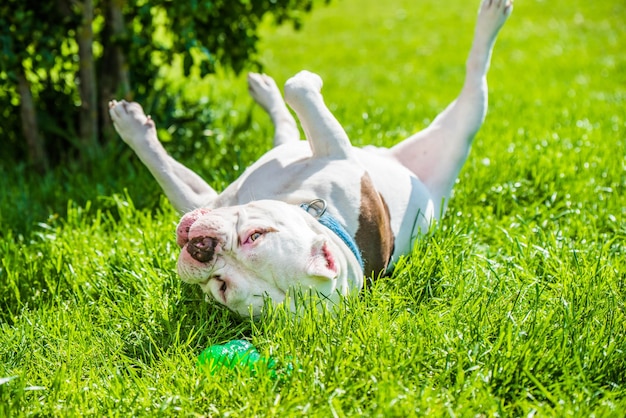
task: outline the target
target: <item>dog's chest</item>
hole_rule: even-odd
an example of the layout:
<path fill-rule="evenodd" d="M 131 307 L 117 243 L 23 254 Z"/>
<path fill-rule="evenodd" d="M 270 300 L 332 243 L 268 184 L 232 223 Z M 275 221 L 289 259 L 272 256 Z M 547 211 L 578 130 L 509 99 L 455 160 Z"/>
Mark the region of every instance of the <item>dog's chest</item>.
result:
<path fill-rule="evenodd" d="M 425 231 L 432 219 L 430 196 L 423 184 L 411 173 L 396 161 L 375 153 L 356 148 L 350 159 L 314 158 L 306 141 L 273 148 L 252 165 L 213 202 L 215 207 L 239 205 L 262 199 L 278 200 L 296 205 L 309 202 L 315 199 L 325 199 L 330 212 L 354 238 L 364 237 L 363 224 L 371 230 L 377 229 L 376 234 L 387 227 L 380 222 L 387 224 L 392 237 L 392 260 L 410 251 L 414 239 L 420 230 Z M 361 238 L 366 246 L 369 242 L 368 238 Z"/>
<path fill-rule="evenodd" d="M 233 183 L 221 193 L 215 203 L 216 206 L 239 205 L 256 200 L 267 199 L 278 200 L 294 204 L 305 203 L 315 199 L 325 199 L 329 207 L 335 208 L 339 215 L 348 227 L 356 225 L 348 214 L 358 212 L 360 197 L 360 179 L 366 171 L 354 160 L 323 158 L 312 158 L 310 148 L 304 140 L 298 143 L 285 145 L 272 149 L 253 164 Z"/>

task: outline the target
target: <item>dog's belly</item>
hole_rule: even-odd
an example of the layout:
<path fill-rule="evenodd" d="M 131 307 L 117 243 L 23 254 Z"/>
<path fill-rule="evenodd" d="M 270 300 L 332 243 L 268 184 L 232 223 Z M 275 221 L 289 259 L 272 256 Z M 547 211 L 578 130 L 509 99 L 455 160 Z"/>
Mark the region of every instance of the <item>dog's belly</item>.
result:
<path fill-rule="evenodd" d="M 362 178 L 367 174 L 388 208 L 391 227 L 395 241 L 392 263 L 401 255 L 409 253 L 416 235 L 427 231 L 433 218 L 433 206 L 429 191 L 416 176 L 396 160 L 387 156 L 385 150 L 372 148 L 365 149 L 355 148 L 350 159 L 338 159 L 330 157 L 314 158 L 306 140 L 273 148 L 253 164 L 212 202 L 211 207 L 219 207 L 245 204 L 256 200 L 267 199 L 278 200 L 297 205 L 317 199 L 324 199 L 327 203 L 329 213 L 338 220 L 354 236 L 358 228 L 362 202 L 361 197 Z"/>
<path fill-rule="evenodd" d="M 420 234 L 427 233 L 435 217 L 434 207 L 430 192 L 419 178 L 396 160 L 381 153 L 362 149 L 357 149 L 357 153 L 362 163 L 366 167 L 375 187 L 386 203 L 390 213 L 391 226 L 395 239 L 395 244 L 390 266 L 391 268 L 400 256 L 411 252 L 415 238 Z M 382 153 L 387 149 L 380 149 Z"/>

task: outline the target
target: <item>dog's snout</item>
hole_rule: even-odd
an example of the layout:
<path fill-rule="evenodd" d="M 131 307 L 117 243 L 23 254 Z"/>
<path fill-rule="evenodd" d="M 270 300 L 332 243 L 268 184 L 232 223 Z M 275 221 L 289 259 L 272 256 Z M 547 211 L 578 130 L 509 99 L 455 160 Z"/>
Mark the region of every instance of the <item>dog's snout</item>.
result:
<path fill-rule="evenodd" d="M 200 262 L 204 263 L 209 262 L 213 259 L 215 251 L 217 244 L 217 240 L 213 238 L 207 236 L 203 237 L 197 237 L 190 240 L 187 244 L 186 248 L 191 257 Z"/>
<path fill-rule="evenodd" d="M 176 232 L 177 243 L 181 248 L 188 242 L 189 238 L 189 230 L 193 223 L 200 217 L 209 213 L 209 209 L 200 208 L 186 214 L 182 218 L 177 227 Z"/>

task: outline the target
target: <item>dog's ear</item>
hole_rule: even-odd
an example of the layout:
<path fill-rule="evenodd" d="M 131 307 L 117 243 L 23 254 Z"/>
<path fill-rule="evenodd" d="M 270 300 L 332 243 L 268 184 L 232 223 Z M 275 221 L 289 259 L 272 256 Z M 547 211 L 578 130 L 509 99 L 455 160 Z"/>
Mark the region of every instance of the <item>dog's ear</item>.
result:
<path fill-rule="evenodd" d="M 338 268 L 334 257 L 330 252 L 328 248 L 327 238 L 323 235 L 317 235 L 315 238 L 311 248 L 311 254 L 308 262 L 306 271 L 309 276 L 319 277 L 320 279 L 333 280 L 337 275 Z"/>

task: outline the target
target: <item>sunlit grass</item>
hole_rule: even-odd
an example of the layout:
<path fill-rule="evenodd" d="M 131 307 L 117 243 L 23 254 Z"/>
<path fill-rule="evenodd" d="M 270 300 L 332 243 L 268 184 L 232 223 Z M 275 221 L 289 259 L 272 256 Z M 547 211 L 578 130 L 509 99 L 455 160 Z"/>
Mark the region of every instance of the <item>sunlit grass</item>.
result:
<path fill-rule="evenodd" d="M 225 310 L 204 302 L 201 293 L 176 278 L 174 228 L 178 218 L 143 168 L 126 152 L 121 160 L 106 158 L 79 176 L 69 167 L 41 180 L 23 169 L 1 167 L 0 192 L 0 416 L 40 415 L 151 416 L 159 415 L 314 416 L 473 416 L 478 415 L 621 416 L 626 408 L 625 300 L 626 260 L 626 49 L 625 6 L 619 2 L 545 1 L 518 1 L 498 41 L 489 78 L 491 109 L 457 185 L 447 215 L 437 229 L 417 243 L 412 254 L 400 262 L 393 276 L 379 280 L 329 313 L 303 309 L 297 317 L 275 308 L 257 323 L 235 318 Z M 456 95 L 461 86 L 477 5 L 472 2 L 341 0 L 315 10 L 299 33 L 287 28 L 267 29 L 259 59 L 280 84 L 303 67 L 323 75 L 325 98 L 356 144 L 390 145 L 427 124 Z M 248 98 L 243 77 L 222 76 L 190 84 L 188 95 L 207 99 L 215 109 L 214 129 L 225 147 L 237 146 L 236 172 L 268 148 L 272 130 L 266 117 Z M 294 371 L 275 380 L 269 373 L 235 370 L 211 375 L 198 369 L 195 358 L 206 346 L 240 338 L 249 339 L 263 354 L 283 364 L 296 363 Z M 188 164 L 205 169 L 219 189 L 233 178 L 231 167 L 214 168 L 206 154 Z"/>

